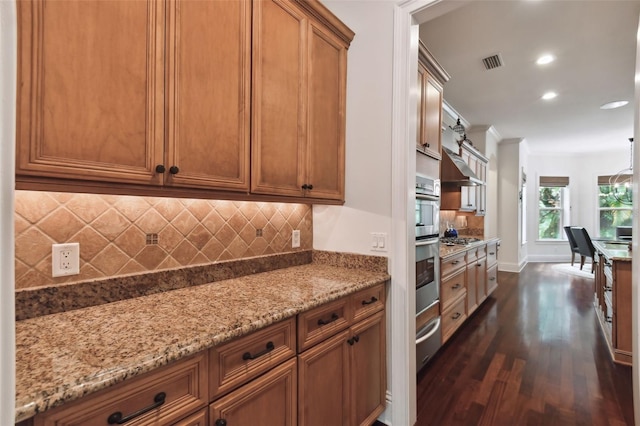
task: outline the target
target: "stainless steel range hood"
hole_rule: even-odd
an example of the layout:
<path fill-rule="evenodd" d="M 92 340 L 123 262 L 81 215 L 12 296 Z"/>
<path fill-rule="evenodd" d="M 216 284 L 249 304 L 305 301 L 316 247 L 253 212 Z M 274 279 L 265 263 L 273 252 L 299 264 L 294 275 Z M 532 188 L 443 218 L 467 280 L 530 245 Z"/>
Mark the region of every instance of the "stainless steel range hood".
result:
<path fill-rule="evenodd" d="M 462 158 L 462 157 L 449 149 L 445 147 L 441 147 L 445 155 L 443 155 L 441 167 L 441 180 L 443 184 L 462 186 L 473 186 L 480 185 L 483 183 L 475 174 Z"/>

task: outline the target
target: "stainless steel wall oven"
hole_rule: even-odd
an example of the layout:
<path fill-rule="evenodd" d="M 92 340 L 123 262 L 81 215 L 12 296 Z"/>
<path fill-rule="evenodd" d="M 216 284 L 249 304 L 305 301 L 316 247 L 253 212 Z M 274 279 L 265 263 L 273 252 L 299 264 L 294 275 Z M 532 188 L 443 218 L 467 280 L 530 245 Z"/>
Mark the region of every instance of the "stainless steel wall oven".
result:
<path fill-rule="evenodd" d="M 416 366 L 418 372 L 425 366 L 441 346 L 441 324 L 439 310 L 440 260 L 439 253 L 439 218 L 440 196 L 440 180 L 417 173 L 416 180 L 416 318 Z"/>

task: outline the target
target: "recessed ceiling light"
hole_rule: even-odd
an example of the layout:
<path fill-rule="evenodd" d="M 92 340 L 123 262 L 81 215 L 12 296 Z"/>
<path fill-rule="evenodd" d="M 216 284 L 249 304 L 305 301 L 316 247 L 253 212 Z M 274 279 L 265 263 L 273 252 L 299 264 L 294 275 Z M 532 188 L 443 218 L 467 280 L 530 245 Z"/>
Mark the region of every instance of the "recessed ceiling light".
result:
<path fill-rule="evenodd" d="M 615 101 L 607 103 L 604 104 L 600 106 L 600 109 L 606 109 L 604 110 L 618 108 L 624 106 L 628 104 L 628 101 L 624 101 L 622 100 L 620 101 Z"/>
<path fill-rule="evenodd" d="M 550 100 L 555 98 L 556 96 L 557 98 L 557 93 L 553 92 L 546 92 L 542 97 L 542 99 L 546 100 Z"/>
<path fill-rule="evenodd" d="M 545 65 L 550 63 L 554 61 L 555 59 L 556 58 L 552 55 L 548 54 L 541 56 L 537 59 L 536 63 L 539 65 Z"/>

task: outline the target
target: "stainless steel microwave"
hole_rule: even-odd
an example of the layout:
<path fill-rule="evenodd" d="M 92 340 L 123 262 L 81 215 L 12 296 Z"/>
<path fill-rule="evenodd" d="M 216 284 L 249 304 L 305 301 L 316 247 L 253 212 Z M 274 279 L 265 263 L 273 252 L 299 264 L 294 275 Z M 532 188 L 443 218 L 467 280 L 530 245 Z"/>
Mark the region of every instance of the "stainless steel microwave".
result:
<path fill-rule="evenodd" d="M 415 210 L 416 232 L 416 239 L 438 238 L 439 232 L 440 191 L 440 180 L 431 178 L 418 174 L 416 177 L 416 205 Z"/>

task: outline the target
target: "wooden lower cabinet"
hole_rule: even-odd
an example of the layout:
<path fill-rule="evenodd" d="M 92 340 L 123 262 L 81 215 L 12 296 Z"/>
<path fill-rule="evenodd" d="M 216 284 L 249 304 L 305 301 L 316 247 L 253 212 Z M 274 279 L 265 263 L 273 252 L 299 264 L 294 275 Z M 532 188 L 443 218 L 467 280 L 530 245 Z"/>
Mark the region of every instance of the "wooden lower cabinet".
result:
<path fill-rule="evenodd" d="M 349 329 L 343 330 L 299 354 L 298 420 L 300 426 L 353 425 L 372 425 L 384 409 L 386 401 L 386 372 L 385 311 L 381 310 L 352 325 Z M 358 305 L 371 300 L 368 295 L 364 298 L 353 297 L 354 305 Z"/>
<path fill-rule="evenodd" d="M 622 260 L 618 258 L 608 256 L 606 248 L 601 248 L 601 242 L 593 242 L 596 247 L 595 299 L 594 303 L 597 315 L 611 355 L 614 362 L 631 366 L 633 357 L 632 338 L 632 314 L 631 299 L 632 263 L 630 259 Z"/>
<path fill-rule="evenodd" d="M 372 425 L 378 416 L 383 412 L 386 400 L 385 325 L 384 317 L 385 313 L 381 311 L 353 326 L 351 330 L 355 342 L 351 347 L 351 379 L 352 412 L 353 418 L 350 424 L 357 425 Z"/>
<path fill-rule="evenodd" d="M 477 268 L 475 263 L 467 264 L 466 271 L 466 276 L 467 298 L 467 316 L 473 312 L 477 309 L 478 305 L 478 300 L 477 277 L 476 272 Z"/>
<path fill-rule="evenodd" d="M 227 395 L 215 401 L 210 405 L 209 412 L 210 424 L 217 426 L 241 426 L 245 425 L 258 426 L 295 426 L 297 422 L 297 405 L 296 401 L 297 373 L 297 359 L 293 358 Z"/>
<path fill-rule="evenodd" d="M 343 425 L 348 424 L 351 409 L 349 395 L 349 346 L 347 342 L 350 331 L 346 330 L 298 355 L 299 375 L 300 385 L 298 389 L 298 398 L 299 402 L 298 413 L 299 425 L 309 426 L 314 425 Z"/>
<path fill-rule="evenodd" d="M 385 284 L 380 284 L 318 307 L 140 376 L 40 414 L 24 422 L 21 426 L 110 425 L 109 418 L 122 418 L 128 426 L 156 425 L 177 426 L 221 426 L 372 425 L 385 408 L 386 396 Z M 306 344 L 297 343 L 296 330 Z"/>
<path fill-rule="evenodd" d="M 184 419 L 173 424 L 172 426 L 208 426 L 208 409 L 205 408 Z"/>
<path fill-rule="evenodd" d="M 44 426 L 83 425 L 90 426 L 116 424 L 119 419 L 133 418 L 126 422 L 127 426 L 158 425 L 172 425 L 199 409 L 205 408 L 208 401 L 207 376 L 207 355 L 206 351 L 161 368 L 134 379 L 119 384 L 83 398 L 78 401 L 45 412 L 35 417 L 34 426 Z M 176 423 L 184 426 L 199 423 Z M 154 405 L 158 407 L 146 411 L 142 411 Z M 165 401 L 159 405 L 160 400 Z"/>

